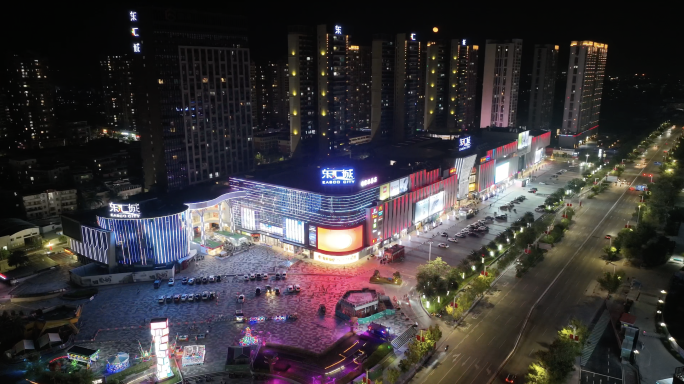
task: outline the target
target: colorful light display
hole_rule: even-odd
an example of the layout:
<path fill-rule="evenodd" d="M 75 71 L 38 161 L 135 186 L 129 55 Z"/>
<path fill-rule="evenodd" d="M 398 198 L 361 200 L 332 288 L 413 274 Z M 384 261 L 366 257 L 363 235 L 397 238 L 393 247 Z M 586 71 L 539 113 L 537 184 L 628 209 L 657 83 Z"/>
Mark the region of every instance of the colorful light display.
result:
<path fill-rule="evenodd" d="M 329 229 L 318 226 L 317 243 L 317 248 L 323 251 L 334 252 L 340 252 L 357 251 L 363 247 L 363 225 L 360 225 L 353 228 L 345 229 Z"/>
<path fill-rule="evenodd" d="M 243 346 L 247 346 L 256 345 L 258 342 L 258 338 L 252 336 L 251 330 L 248 326 L 245 331 L 245 336 L 239 340 L 239 345 Z"/>
<path fill-rule="evenodd" d="M 168 356 L 168 339 L 169 331 L 167 318 L 156 318 L 151 320 L 150 326 L 155 348 L 155 353 L 157 360 L 157 380 L 161 381 L 162 380 L 173 375 L 170 365 L 170 359 Z"/>

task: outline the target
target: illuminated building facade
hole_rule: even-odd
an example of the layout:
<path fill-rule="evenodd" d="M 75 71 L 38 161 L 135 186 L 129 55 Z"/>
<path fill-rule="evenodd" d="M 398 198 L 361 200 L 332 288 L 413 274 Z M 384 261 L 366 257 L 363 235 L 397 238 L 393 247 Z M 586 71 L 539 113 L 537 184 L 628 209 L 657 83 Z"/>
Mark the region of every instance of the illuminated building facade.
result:
<path fill-rule="evenodd" d="M 371 72 L 371 48 L 367 46 L 349 45 L 349 95 L 348 99 L 349 129 L 351 131 L 366 130 L 370 128 Z"/>
<path fill-rule="evenodd" d="M 229 173 L 250 170 L 253 166 L 251 102 L 246 24 L 245 18 L 222 15 L 218 13 L 158 8 L 145 8 L 127 11 L 132 55 L 138 130 L 140 134 L 145 192 L 154 186 L 161 191 L 178 190 L 211 178 L 224 177 Z"/>
<path fill-rule="evenodd" d="M 173 376 L 173 372 L 171 370 L 171 365 L 169 353 L 169 333 L 168 318 L 153 318 L 150 322 L 151 333 L 155 347 L 156 365 L 156 377 L 157 381 L 162 381 L 167 378 Z"/>
<path fill-rule="evenodd" d="M 231 200 L 231 214 L 235 231 L 259 237 L 262 242 L 283 247 L 292 252 L 300 251 L 319 261 L 337 264 L 347 264 L 376 251 L 378 247 L 414 229 L 433 221 L 442 214 L 451 210 L 457 201 L 458 189 L 457 174 L 443 176 L 438 168 L 430 171 L 422 170 L 394 179 L 366 173 L 349 184 L 335 184 L 325 187 L 304 190 L 243 178 L 230 178 L 231 189 L 236 191 L 245 192 L 247 196 Z M 297 174 L 302 178 L 308 177 L 321 178 L 315 175 L 320 169 L 314 167 L 312 171 L 298 170 Z"/>
<path fill-rule="evenodd" d="M 522 39 L 517 39 L 503 41 L 487 40 L 485 50 L 485 56 L 480 123 L 480 128 L 493 127 L 516 127 L 517 119 L 517 109 L 520 75 L 522 48 Z"/>
<path fill-rule="evenodd" d="M 429 132 L 438 128 L 446 127 L 447 123 L 447 111 L 448 105 L 447 100 L 448 90 L 450 86 L 447 75 L 449 48 L 446 43 L 440 41 L 436 42 L 428 42 L 426 45 L 426 58 L 425 62 L 426 72 L 424 124 L 424 129 Z"/>
<path fill-rule="evenodd" d="M 334 152 L 347 150 L 346 132 L 350 129 L 351 118 L 348 110 L 349 72 L 349 36 L 344 34 L 343 27 L 339 25 L 332 26 L 318 25 L 315 29 L 299 26 L 291 27 L 288 36 L 288 50 L 290 129 L 291 154 L 295 156 L 317 154 L 322 157 Z"/>
<path fill-rule="evenodd" d="M 563 122 L 559 144 L 563 147 L 574 147 L 590 135 L 595 135 L 598 126 L 608 46 L 602 43 L 587 41 L 572 41 L 570 45 L 570 56 L 568 66 Z"/>
<path fill-rule="evenodd" d="M 559 46 L 547 44 L 536 44 L 534 48 L 531 91 L 529 110 L 528 125 L 529 129 L 542 129 L 546 130 L 550 129 L 553 107 L 553 102 L 555 91 L 557 66 Z"/>

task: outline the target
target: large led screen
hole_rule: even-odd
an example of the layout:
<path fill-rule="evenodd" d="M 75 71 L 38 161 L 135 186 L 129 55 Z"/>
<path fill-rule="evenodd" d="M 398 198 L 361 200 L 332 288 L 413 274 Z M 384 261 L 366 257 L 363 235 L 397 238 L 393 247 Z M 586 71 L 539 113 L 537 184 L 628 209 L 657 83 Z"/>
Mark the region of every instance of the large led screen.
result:
<path fill-rule="evenodd" d="M 521 149 L 529 145 L 530 140 L 529 135 L 529 131 L 525 131 L 518 134 L 518 149 Z"/>
<path fill-rule="evenodd" d="M 414 217 L 414 222 L 416 223 L 428 217 L 429 213 L 429 206 L 430 198 L 427 198 L 420 201 L 419 201 L 415 204 Z"/>
<path fill-rule="evenodd" d="M 444 192 L 442 191 L 430 197 L 430 207 L 429 214 L 432 215 L 436 213 L 441 212 L 444 208 Z"/>
<path fill-rule="evenodd" d="M 390 198 L 393 197 L 398 196 L 400 193 L 400 182 L 401 181 L 397 180 L 390 183 Z"/>
<path fill-rule="evenodd" d="M 534 162 L 535 164 L 541 161 L 542 160 L 543 152 L 543 148 L 539 148 L 535 153 L 535 157 Z"/>
<path fill-rule="evenodd" d="M 495 176 L 495 183 L 498 183 L 504 180 L 508 177 L 509 166 L 510 162 L 506 162 L 506 163 L 499 165 L 496 167 Z"/>
<path fill-rule="evenodd" d="M 347 252 L 359 250 L 363 247 L 363 224 L 362 224 L 354 228 L 344 229 L 330 229 L 318 227 L 317 240 L 317 248 L 322 251 L 335 252 Z"/>

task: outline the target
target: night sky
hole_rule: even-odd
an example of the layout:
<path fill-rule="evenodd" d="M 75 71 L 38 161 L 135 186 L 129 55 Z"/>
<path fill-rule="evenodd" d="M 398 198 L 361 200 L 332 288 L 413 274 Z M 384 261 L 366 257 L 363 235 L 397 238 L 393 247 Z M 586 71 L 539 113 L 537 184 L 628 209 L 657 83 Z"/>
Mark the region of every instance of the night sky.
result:
<path fill-rule="evenodd" d="M 434 25 L 440 27 L 439 38 L 467 38 L 477 44 L 483 44 L 486 38 L 523 38 L 524 55 L 530 55 L 533 43 L 553 43 L 561 46 L 562 57 L 561 68 L 567 68 L 566 56 L 570 40 L 593 40 L 609 44 L 607 71 L 611 76 L 637 73 L 666 74 L 680 70 L 684 52 L 681 47 L 682 28 L 675 9 L 657 8 L 649 3 L 641 3 L 638 8 L 627 8 L 626 1 L 620 10 L 593 6 L 596 2 L 574 2 L 571 9 L 568 2 L 543 2 L 548 9 L 532 9 L 523 5 L 532 3 L 511 1 L 498 6 L 496 2 L 476 1 L 425 2 L 419 1 L 373 1 L 359 2 L 293 1 L 300 9 L 282 2 L 241 1 L 89 2 L 82 6 L 77 2 L 56 2 L 46 5 L 26 1 L 15 3 L 13 15 L 5 8 L 3 51 L 35 50 L 51 58 L 53 66 L 60 70 L 62 81 L 88 81 L 86 74 L 97 75 L 97 61 L 100 54 L 119 54 L 129 52 L 127 11 L 141 5 L 186 6 L 193 3 L 220 12 L 245 15 L 249 21 L 250 50 L 253 58 L 259 60 L 285 58 L 287 26 L 293 24 L 340 24 L 351 37 L 352 44 L 370 44 L 373 33 L 417 32 L 421 40 L 434 36 L 431 30 Z M 431 4 L 435 9 L 434 16 L 420 4 Z M 573 18 L 584 19 L 583 23 L 573 23 Z"/>

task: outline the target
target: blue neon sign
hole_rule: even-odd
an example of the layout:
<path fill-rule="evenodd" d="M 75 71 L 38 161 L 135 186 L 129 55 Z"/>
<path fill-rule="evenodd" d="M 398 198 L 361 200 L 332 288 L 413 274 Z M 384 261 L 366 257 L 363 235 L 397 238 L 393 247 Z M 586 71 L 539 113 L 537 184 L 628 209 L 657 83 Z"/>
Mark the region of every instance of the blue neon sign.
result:
<path fill-rule="evenodd" d="M 354 169 L 330 169 L 326 168 L 321 171 L 322 173 L 322 185 L 344 185 L 355 184 Z"/>
<path fill-rule="evenodd" d="M 471 148 L 471 138 L 470 136 L 466 136 L 466 137 L 459 138 L 459 148 L 458 146 L 459 151 L 467 150 L 467 149 Z"/>

